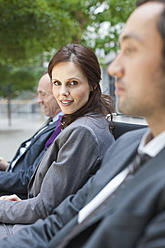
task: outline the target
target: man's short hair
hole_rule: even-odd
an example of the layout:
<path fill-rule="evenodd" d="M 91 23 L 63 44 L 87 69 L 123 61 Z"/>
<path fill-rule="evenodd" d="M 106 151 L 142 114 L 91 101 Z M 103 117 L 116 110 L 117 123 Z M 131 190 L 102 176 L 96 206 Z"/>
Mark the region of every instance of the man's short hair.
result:
<path fill-rule="evenodd" d="M 163 57 L 163 69 L 165 69 L 165 0 L 137 0 L 136 5 L 137 7 L 145 3 L 150 2 L 160 3 L 164 3 L 164 9 L 161 14 L 158 20 L 157 24 L 157 28 L 159 32 L 161 37 L 162 37 L 163 43 L 163 49 L 162 53 Z"/>

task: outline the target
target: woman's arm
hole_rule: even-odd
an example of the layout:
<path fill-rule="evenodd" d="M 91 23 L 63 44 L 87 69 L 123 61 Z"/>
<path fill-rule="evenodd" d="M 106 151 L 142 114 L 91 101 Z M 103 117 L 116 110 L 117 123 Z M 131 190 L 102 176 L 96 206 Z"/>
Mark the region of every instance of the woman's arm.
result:
<path fill-rule="evenodd" d="M 57 160 L 52 163 L 45 176 L 41 188 L 40 193 L 36 197 L 29 199 L 21 201 L 16 202 L 8 201 L 0 201 L 0 221 L 6 223 L 33 223 L 39 218 L 44 218 L 51 214 L 54 208 L 57 206 L 69 195 L 76 192 L 87 180 L 90 176 L 90 175 L 94 174 L 99 167 L 101 162 L 99 156 L 99 152 L 98 147 L 97 140 L 95 136 L 91 130 L 87 128 L 77 127 L 71 131 L 66 142 L 63 143 L 58 153 Z"/>

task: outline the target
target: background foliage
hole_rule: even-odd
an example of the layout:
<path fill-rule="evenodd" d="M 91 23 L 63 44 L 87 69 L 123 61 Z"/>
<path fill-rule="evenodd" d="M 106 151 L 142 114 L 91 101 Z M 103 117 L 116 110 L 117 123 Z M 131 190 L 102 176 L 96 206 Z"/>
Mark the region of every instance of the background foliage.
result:
<path fill-rule="evenodd" d="M 44 65 L 44 61 L 49 61 L 52 56 L 59 47 L 68 43 L 80 43 L 92 48 L 98 55 L 103 57 L 112 50 L 116 51 L 118 47 L 117 39 L 120 31 L 124 23 L 129 15 L 135 7 L 135 0 L 101 0 L 99 1 L 93 0 L 10 0 L 0 0 L 0 75 L 1 79 L 0 90 L 0 96 L 6 96 L 6 89 L 10 83 L 14 97 L 23 90 L 35 89 L 42 72 L 45 70 Z"/>

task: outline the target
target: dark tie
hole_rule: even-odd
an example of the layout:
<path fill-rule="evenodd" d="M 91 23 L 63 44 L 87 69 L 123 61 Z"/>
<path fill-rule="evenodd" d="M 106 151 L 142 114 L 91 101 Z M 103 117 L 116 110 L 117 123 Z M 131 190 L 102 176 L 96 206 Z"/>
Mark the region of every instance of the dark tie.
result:
<path fill-rule="evenodd" d="M 146 154 L 137 154 L 130 165 L 129 172 L 129 174 L 134 174 L 150 157 L 150 156 Z"/>
<path fill-rule="evenodd" d="M 55 129 L 51 136 L 50 137 L 47 141 L 45 145 L 46 148 L 48 148 L 52 143 L 57 136 L 61 131 L 61 126 L 60 128 L 62 116 L 60 115 Z"/>
<path fill-rule="evenodd" d="M 77 224 L 58 246 L 55 248 L 63 248 L 76 247 L 72 244 L 74 243 L 74 239 L 79 232 L 81 232 L 82 229 L 86 224 L 89 219 L 90 218 L 94 215 L 97 210 L 101 208 L 111 196 L 113 194 L 109 194 L 111 195 L 104 201 L 100 204 L 100 206 L 95 209 L 83 222 L 79 224 L 77 222 Z M 151 157 L 145 154 L 140 155 L 138 154 L 137 154 L 136 156 L 131 163 L 128 168 L 128 172 L 127 174 L 118 188 L 125 182 L 128 177 L 129 176 L 134 174 L 137 170 L 139 168 Z M 54 242 L 50 243 L 53 244 L 53 243 Z M 52 247 L 51 245 L 50 248 Z"/>

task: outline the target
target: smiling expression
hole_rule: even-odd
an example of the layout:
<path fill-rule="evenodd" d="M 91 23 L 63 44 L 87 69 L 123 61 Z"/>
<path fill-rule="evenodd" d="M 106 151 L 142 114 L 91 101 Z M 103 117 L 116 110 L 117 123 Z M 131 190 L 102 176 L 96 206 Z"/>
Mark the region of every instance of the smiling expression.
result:
<path fill-rule="evenodd" d="M 90 87 L 88 83 L 88 81 L 86 77 L 81 70 L 75 63 L 71 62 L 62 62 L 56 65 L 55 65 L 52 71 L 52 72 L 53 94 L 61 108 L 64 114 L 72 114 L 79 110 L 81 108 L 88 102 L 90 91 Z"/>
<path fill-rule="evenodd" d="M 60 112 L 60 108 L 57 102 L 52 93 L 52 87 L 49 75 L 48 74 L 44 74 L 46 75 L 43 75 L 39 82 L 38 87 L 38 91 L 37 89 L 38 95 L 37 102 L 43 106 L 44 110 L 46 116 L 53 117 L 59 112 Z"/>

